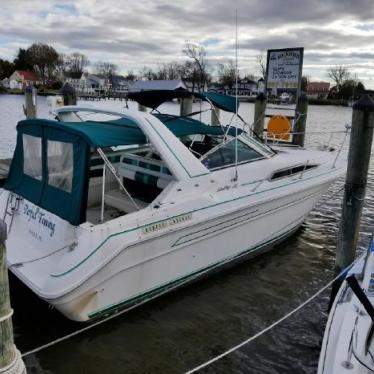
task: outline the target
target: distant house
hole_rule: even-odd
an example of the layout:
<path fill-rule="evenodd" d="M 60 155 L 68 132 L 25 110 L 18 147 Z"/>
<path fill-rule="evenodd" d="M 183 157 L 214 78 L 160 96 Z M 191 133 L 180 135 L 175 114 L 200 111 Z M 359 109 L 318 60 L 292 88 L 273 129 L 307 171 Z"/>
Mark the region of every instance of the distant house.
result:
<path fill-rule="evenodd" d="M 9 84 L 12 89 L 11 85 L 12 86 L 18 85 L 17 86 L 12 88 L 21 88 L 23 89 L 28 86 L 32 86 L 37 84 L 38 83 L 38 79 L 37 75 L 33 72 L 29 70 L 15 70 L 11 76 L 9 78 Z"/>
<path fill-rule="evenodd" d="M 182 80 L 149 80 L 147 81 L 136 81 L 132 83 L 129 87 L 129 92 L 137 92 L 149 90 L 187 90 L 187 88 L 185 84 Z"/>
<path fill-rule="evenodd" d="M 65 83 L 69 83 L 77 92 L 87 92 L 85 91 L 86 85 L 84 75 L 86 73 L 78 72 L 70 72 L 66 74 L 65 79 Z"/>
<path fill-rule="evenodd" d="M 237 90 L 236 89 L 236 83 L 234 83 L 230 86 L 226 84 L 227 85 L 223 85 L 218 83 L 213 83 L 208 87 L 208 91 L 229 95 L 235 96 L 237 92 L 238 96 L 253 96 L 257 95 L 258 91 L 258 83 L 250 79 L 245 78 L 238 81 Z"/>
<path fill-rule="evenodd" d="M 123 93 L 127 93 L 129 90 L 130 85 L 134 82 L 127 80 L 124 76 L 118 75 L 112 75 L 110 78 L 112 89 L 114 92 Z"/>
<path fill-rule="evenodd" d="M 78 93 L 93 94 L 101 94 L 106 93 L 110 90 L 111 86 L 109 79 L 103 76 L 99 75 L 89 74 L 86 72 L 80 73 L 82 72 L 72 72 L 67 74 L 65 79 L 65 83 L 69 83 Z"/>
<path fill-rule="evenodd" d="M 330 88 L 330 83 L 321 81 L 319 82 L 309 82 L 307 86 L 307 95 L 308 97 L 317 98 L 325 98 L 328 96 Z"/>
<path fill-rule="evenodd" d="M 4 79 L 0 81 L 0 85 L 6 88 L 9 88 L 10 87 L 10 83 L 9 78 L 4 78 Z"/>
<path fill-rule="evenodd" d="M 110 80 L 106 77 L 102 75 L 98 75 L 90 74 L 86 76 L 87 85 L 90 90 L 97 94 L 102 94 L 107 93 L 110 89 L 111 91 L 111 85 Z"/>

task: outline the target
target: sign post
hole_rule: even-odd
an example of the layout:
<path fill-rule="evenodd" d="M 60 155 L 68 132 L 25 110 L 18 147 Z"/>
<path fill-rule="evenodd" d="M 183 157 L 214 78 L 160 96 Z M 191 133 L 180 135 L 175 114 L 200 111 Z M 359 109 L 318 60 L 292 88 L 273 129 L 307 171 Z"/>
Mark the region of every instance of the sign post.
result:
<path fill-rule="evenodd" d="M 266 90 L 271 89 L 275 95 L 278 95 L 278 90 L 285 90 L 294 91 L 296 94 L 296 101 L 299 96 L 301 87 L 302 68 L 303 62 L 303 48 L 288 48 L 284 49 L 280 49 L 268 50 L 267 55 L 267 64 L 265 86 Z"/>
<path fill-rule="evenodd" d="M 272 94 L 277 97 L 281 94 L 279 99 L 280 104 L 286 102 L 290 103 L 290 94 L 294 95 L 296 104 L 295 107 L 285 107 L 280 109 L 285 110 L 292 110 L 295 114 L 275 116 L 274 114 L 265 116 L 273 118 L 268 123 L 272 122 L 268 132 L 268 136 L 274 136 L 281 139 L 284 134 L 284 129 L 280 126 L 278 117 L 283 117 L 283 123 L 286 116 L 288 120 L 290 132 L 294 133 L 292 137 L 292 142 L 297 145 L 304 146 L 307 105 L 307 99 L 305 95 L 300 96 L 301 92 L 302 71 L 304 50 L 301 46 L 297 48 L 289 48 L 268 50 L 267 55 L 267 61 L 265 83 L 266 95 L 270 89 Z"/>

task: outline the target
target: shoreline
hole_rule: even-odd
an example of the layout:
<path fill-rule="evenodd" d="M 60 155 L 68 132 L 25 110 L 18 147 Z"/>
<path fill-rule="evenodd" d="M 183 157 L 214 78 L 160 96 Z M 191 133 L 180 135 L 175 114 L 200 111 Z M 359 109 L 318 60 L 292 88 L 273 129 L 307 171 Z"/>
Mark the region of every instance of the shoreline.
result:
<path fill-rule="evenodd" d="M 308 105 L 326 105 L 339 106 L 348 107 L 352 106 L 350 100 L 340 99 L 324 99 L 308 98 Z M 7 89 L 3 91 L 0 91 L 0 95 L 24 95 L 24 90 L 14 89 L 11 90 Z M 49 96 L 54 96 L 59 95 L 59 90 L 47 90 L 43 91 L 38 91 L 37 95 L 42 97 Z M 242 98 L 238 97 L 240 102 L 255 103 L 255 97 L 248 97 Z M 279 104 L 275 101 L 272 100 L 267 102 L 273 104 Z M 109 98 L 106 94 L 103 98 Z"/>

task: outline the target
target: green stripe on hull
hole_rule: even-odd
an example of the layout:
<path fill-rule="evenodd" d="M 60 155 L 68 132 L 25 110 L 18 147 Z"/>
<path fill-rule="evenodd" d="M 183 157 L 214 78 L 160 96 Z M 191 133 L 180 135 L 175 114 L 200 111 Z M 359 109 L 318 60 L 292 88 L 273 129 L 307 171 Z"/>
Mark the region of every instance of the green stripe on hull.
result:
<path fill-rule="evenodd" d="M 155 288 L 122 301 L 105 308 L 88 314 L 89 319 L 98 318 L 115 312 L 128 306 L 131 306 L 148 298 L 154 298 L 158 295 L 165 293 L 168 289 L 173 288 L 179 284 L 182 285 L 185 283 L 213 270 L 238 259 L 243 256 L 248 255 L 253 252 L 258 251 L 262 248 L 270 245 L 275 242 L 282 240 L 293 232 L 302 223 L 298 223 L 286 232 L 274 238 L 268 240 L 250 249 L 240 252 L 233 256 L 226 258 L 223 260 L 176 279 Z M 297 220 L 292 223 L 298 222 L 301 220 Z"/>

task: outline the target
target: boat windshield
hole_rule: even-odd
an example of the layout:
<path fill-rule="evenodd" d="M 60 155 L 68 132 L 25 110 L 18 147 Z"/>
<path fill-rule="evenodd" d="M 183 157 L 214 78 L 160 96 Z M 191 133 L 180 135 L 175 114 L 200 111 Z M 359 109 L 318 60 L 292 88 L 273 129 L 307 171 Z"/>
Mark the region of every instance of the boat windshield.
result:
<path fill-rule="evenodd" d="M 201 161 L 209 170 L 221 168 L 234 165 L 236 162 L 236 157 L 238 164 L 264 158 L 262 154 L 251 147 L 239 139 L 238 139 L 236 143 L 235 138 L 231 138 L 226 141 L 218 145 L 202 157 Z"/>

